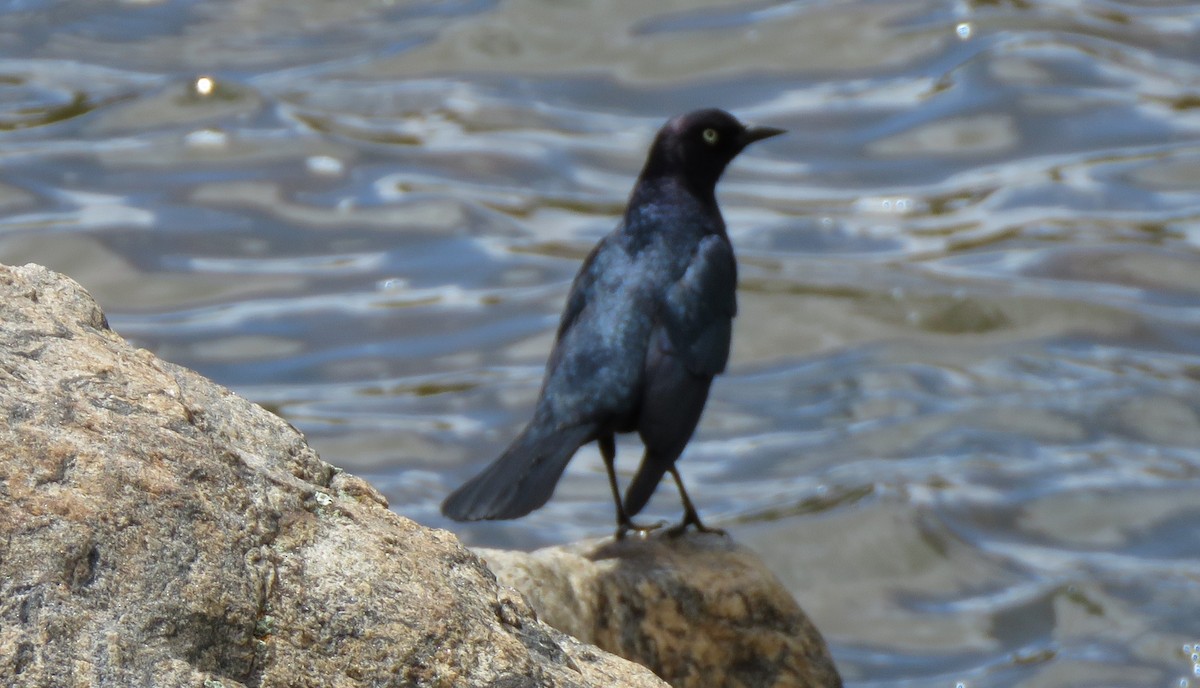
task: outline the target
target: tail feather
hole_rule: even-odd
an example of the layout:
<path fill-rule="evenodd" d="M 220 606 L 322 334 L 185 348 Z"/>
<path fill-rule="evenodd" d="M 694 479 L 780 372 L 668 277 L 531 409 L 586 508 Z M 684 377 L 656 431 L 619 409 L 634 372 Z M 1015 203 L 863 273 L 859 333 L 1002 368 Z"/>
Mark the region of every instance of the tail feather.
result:
<path fill-rule="evenodd" d="M 514 519 L 523 516 L 544 505 L 549 499 L 568 462 L 578 448 L 590 439 L 594 429 L 585 425 L 548 431 L 532 422 L 513 442 L 505 452 L 485 469 L 450 494 L 442 504 L 442 514 L 457 521 L 498 520 Z"/>
<path fill-rule="evenodd" d="M 624 509 L 627 516 L 632 517 L 639 513 L 649 501 L 666 472 L 673 461 L 664 461 L 660 458 L 647 452 L 637 472 L 627 488 L 624 499 Z"/>

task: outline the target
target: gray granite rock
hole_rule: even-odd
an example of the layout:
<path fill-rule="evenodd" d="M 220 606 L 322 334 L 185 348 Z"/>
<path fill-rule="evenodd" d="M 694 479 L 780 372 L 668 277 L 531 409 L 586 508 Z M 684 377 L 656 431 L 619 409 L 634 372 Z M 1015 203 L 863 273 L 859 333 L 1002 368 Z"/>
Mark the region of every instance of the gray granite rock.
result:
<path fill-rule="evenodd" d="M 539 623 L 522 596 L 497 585 L 490 571 L 449 533 L 424 528 L 388 510 L 384 498 L 369 485 L 324 463 L 289 424 L 198 375 L 139 350 L 108 329 L 100 308 L 77 283 L 34 265 L 0 269 L 0 686 L 447 686 L 663 686 L 651 673 Z"/>

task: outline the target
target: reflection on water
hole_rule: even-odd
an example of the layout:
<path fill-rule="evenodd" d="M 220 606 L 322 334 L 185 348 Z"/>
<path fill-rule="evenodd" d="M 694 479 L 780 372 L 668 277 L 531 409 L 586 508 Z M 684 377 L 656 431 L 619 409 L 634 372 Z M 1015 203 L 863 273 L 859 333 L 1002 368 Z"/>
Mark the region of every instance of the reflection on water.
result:
<path fill-rule="evenodd" d="M 291 420 L 328 460 L 373 479 L 399 512 L 481 544 L 526 547 L 610 532 L 612 513 L 595 448 L 582 450 L 548 507 L 516 523 L 451 525 L 436 512 L 441 495 L 501 450 L 529 414 L 567 284 L 590 245 L 615 223 L 652 133 L 667 115 L 712 104 L 792 132 L 740 157 L 720 190 L 743 277 L 732 367 L 717 383 L 698 435 L 681 465 L 707 517 L 758 549 L 819 623 L 850 686 L 1197 686 L 1195 649 L 1200 643 L 1200 276 L 1200 11 L 1191 3 L 1083 2 L 634 2 L 223 2 L 53 3 L 29 0 L 0 8 L 0 262 L 40 262 L 75 277 L 102 302 L 115 329 L 167 359 L 197 369 Z M 666 485 L 650 511 L 674 519 L 677 500 Z M 619 448 L 627 472 L 640 449 L 631 441 Z"/>

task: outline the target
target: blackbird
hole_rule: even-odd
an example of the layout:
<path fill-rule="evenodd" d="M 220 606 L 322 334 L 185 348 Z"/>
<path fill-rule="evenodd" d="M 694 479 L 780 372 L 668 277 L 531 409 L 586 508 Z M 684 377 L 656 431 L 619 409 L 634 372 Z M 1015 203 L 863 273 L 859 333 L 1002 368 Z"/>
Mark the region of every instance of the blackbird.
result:
<path fill-rule="evenodd" d="M 736 313 L 736 261 L 715 196 L 715 186 L 729 162 L 749 144 L 785 132 L 777 128 L 745 125 L 721 109 L 703 109 L 672 118 L 659 130 L 631 194 L 621 223 L 592 249 L 571 286 L 532 419 L 500 457 L 448 496 L 441 512 L 453 520 L 514 519 L 546 504 L 569 460 L 582 445 L 596 440 L 605 464 L 616 507 L 618 540 L 631 530 L 642 533 L 658 526 L 635 524 L 631 519 L 645 506 L 665 473 L 670 472 L 678 487 L 684 511 L 683 521 L 667 532 L 679 535 L 690 525 L 703 532 L 721 532 L 703 525 L 675 465 L 698 423 L 714 376 L 724 371 L 730 350 L 732 320 Z M 614 468 L 614 433 L 638 432 L 646 451 L 622 501 Z"/>

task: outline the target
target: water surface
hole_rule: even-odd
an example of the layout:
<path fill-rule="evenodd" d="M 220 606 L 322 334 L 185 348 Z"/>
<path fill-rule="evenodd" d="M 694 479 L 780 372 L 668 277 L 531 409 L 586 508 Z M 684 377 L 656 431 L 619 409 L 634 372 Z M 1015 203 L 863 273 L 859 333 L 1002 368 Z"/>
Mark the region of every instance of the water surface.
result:
<path fill-rule="evenodd" d="M 198 370 L 290 420 L 328 461 L 372 479 L 402 515 L 459 533 L 468 543 L 528 548 L 611 532 L 612 508 L 596 450 L 581 451 L 548 507 L 510 524 L 450 524 L 436 512 L 441 496 L 496 455 L 528 417 L 568 283 L 589 247 L 614 225 L 655 128 L 674 113 L 709 105 L 792 131 L 739 157 L 719 191 L 742 270 L 733 359 L 680 466 L 704 515 L 762 554 L 824 631 L 849 686 L 1170 686 L 1200 685 L 1200 331 L 1200 10 L 1192 3 L 1150 2 L 545 2 L 80 1 L 18 0 L 0 6 L 0 262 L 38 262 L 73 276 L 104 305 L 114 329 L 164 358 Z M 649 517 L 677 519 L 677 497 L 665 484 Z M 624 478 L 641 450 L 633 440 L 619 445 Z"/>

